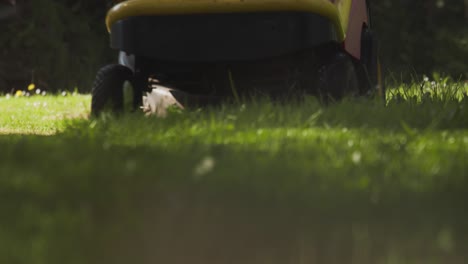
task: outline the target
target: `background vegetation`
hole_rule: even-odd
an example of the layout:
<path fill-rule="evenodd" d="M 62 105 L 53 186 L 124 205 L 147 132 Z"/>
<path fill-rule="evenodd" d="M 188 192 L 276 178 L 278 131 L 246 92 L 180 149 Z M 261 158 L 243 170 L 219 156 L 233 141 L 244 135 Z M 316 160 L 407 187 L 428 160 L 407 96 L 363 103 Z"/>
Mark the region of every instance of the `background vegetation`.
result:
<path fill-rule="evenodd" d="M 98 68 L 112 59 L 110 50 L 108 46 L 108 37 L 104 25 L 104 17 L 107 9 L 105 1 L 83 0 L 79 1 L 33 0 L 35 1 L 17 0 L 17 16 L 1 22 L 0 27 L 0 90 L 7 91 L 14 89 L 24 89 L 32 80 L 42 89 L 54 91 L 59 89 L 70 90 L 77 88 L 81 91 L 85 92 L 90 90 L 90 85 Z"/>
<path fill-rule="evenodd" d="M 371 0 L 373 11 L 373 21 L 380 38 L 381 52 L 387 71 L 393 73 L 399 77 L 397 81 L 401 81 L 400 74 L 402 73 L 403 79 L 424 74 L 430 74 L 434 71 L 451 75 L 456 78 L 468 78 L 468 23 L 468 0 L 420 0 L 404 1 L 382 0 Z"/>
<path fill-rule="evenodd" d="M 105 13 L 109 6 L 109 1 L 83 0 L 37 0 L 31 1 L 17 0 L 18 12 L 16 16 L 0 22 L 0 91 L 7 92 L 13 89 L 24 89 L 33 79 L 38 86 L 51 90 L 77 88 L 83 92 L 87 92 L 98 68 L 103 65 L 115 60 L 115 53 L 108 48 L 108 39 L 104 24 Z M 430 74 L 434 71 L 449 74 L 456 78 L 468 78 L 468 24 L 467 0 L 416 0 L 408 1 L 370 0 L 373 7 L 373 21 L 381 40 L 381 52 L 387 72 L 392 72 L 398 81 L 424 74 Z"/>

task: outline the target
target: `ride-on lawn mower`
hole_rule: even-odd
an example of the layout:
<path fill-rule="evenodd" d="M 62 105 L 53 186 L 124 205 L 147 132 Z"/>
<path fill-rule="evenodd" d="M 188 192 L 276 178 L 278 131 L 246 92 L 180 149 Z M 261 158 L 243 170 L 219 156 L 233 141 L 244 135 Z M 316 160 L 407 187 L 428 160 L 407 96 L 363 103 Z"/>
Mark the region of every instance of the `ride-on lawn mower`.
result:
<path fill-rule="evenodd" d="M 119 63 L 105 66 L 98 72 L 92 91 L 91 114 L 99 114 L 108 107 L 115 112 L 120 112 L 127 106 L 134 110 L 142 107 L 144 94 L 150 96 L 153 102 L 149 107 L 145 97 L 145 108 L 162 114 L 171 104 L 180 107 L 215 104 L 228 99 L 236 99 L 254 94 L 280 99 L 294 95 L 313 94 L 325 101 L 336 100 L 348 95 L 360 95 L 375 94 L 384 97 L 376 37 L 370 19 L 369 1 L 363 0 L 125 0 L 119 0 L 107 14 L 106 23 L 110 36 L 111 47 L 119 51 Z"/>

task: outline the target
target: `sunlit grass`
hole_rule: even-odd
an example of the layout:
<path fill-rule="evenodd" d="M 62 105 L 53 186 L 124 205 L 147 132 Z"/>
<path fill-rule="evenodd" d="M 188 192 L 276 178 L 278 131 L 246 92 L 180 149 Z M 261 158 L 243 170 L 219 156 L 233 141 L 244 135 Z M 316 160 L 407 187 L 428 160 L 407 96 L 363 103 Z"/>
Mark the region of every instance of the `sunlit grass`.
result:
<path fill-rule="evenodd" d="M 90 95 L 46 96 L 17 97 L 9 95 L 4 96 L 0 96 L 0 134 L 25 134 L 48 135 L 55 134 L 65 129 L 66 125 L 64 121 L 68 119 L 81 118 L 85 118 L 89 115 Z"/>
<path fill-rule="evenodd" d="M 387 93 L 387 99 L 391 101 L 393 100 L 398 101 L 405 101 L 414 103 L 418 103 L 434 101 L 442 101 L 446 102 L 453 101 L 460 101 L 468 97 L 468 81 L 458 82 L 449 77 L 444 77 L 434 72 L 432 78 L 425 76 L 420 80 L 409 83 L 401 83 L 396 80 L 397 85 L 392 85 Z"/>

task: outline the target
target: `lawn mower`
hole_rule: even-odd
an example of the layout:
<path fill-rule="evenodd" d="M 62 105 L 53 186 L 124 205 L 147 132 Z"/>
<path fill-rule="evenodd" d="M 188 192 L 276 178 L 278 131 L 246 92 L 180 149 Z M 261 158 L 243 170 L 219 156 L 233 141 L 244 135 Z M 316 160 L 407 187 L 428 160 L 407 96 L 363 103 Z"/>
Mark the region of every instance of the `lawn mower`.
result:
<path fill-rule="evenodd" d="M 117 0 L 107 14 L 106 23 L 110 38 L 110 46 L 119 52 L 118 63 L 105 66 L 99 70 L 92 88 L 91 114 L 99 114 L 107 108 L 116 113 L 128 108 L 135 110 L 142 108 L 160 113 L 174 105 L 180 108 L 216 104 L 223 101 L 248 97 L 252 95 L 266 96 L 280 100 L 306 94 L 314 95 L 327 102 L 349 96 L 370 94 L 384 96 L 376 35 L 372 27 L 368 0 L 125 0 Z M 151 97 L 153 103 L 148 107 L 147 96 Z"/>

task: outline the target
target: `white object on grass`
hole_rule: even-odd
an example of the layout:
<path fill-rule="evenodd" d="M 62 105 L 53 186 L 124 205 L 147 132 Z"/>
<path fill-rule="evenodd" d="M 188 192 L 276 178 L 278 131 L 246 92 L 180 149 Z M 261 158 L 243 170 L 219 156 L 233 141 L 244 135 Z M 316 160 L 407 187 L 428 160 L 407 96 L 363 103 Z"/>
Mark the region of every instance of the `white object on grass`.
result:
<path fill-rule="evenodd" d="M 183 109 L 185 108 L 176 100 L 171 92 L 171 89 L 163 87 L 155 86 L 158 87 L 154 89 L 153 88 L 151 92 L 147 92 L 145 96 L 143 96 L 143 104 L 142 108 L 144 112 L 148 115 L 155 115 L 161 117 L 165 117 L 167 114 L 167 108 L 174 107 L 178 108 Z"/>

